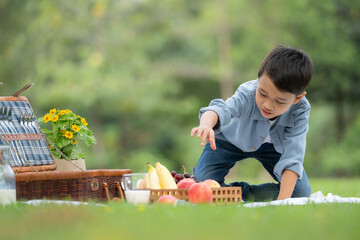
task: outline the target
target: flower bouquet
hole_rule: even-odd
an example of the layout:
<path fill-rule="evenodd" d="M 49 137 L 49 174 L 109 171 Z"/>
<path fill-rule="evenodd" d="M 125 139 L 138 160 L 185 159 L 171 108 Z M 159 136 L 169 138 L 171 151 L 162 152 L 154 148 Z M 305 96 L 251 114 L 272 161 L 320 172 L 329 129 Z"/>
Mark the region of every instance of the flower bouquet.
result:
<path fill-rule="evenodd" d="M 84 155 L 78 145 L 80 141 L 84 142 L 88 147 L 96 142 L 96 138 L 92 135 L 92 131 L 88 128 L 88 124 L 85 119 L 69 110 L 52 109 L 41 118 L 38 119 L 41 129 L 47 137 L 50 150 L 55 158 L 70 160 L 72 160 L 84 158 Z M 44 126 L 50 122 L 50 128 L 49 129 Z"/>

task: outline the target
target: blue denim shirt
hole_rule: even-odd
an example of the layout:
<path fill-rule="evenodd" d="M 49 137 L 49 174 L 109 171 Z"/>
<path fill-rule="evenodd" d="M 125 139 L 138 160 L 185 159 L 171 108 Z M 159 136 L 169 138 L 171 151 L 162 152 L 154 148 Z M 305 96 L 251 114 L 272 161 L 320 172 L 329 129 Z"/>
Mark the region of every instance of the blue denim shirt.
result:
<path fill-rule="evenodd" d="M 216 134 L 216 138 L 228 141 L 240 149 L 247 152 L 256 151 L 264 142 L 269 132 L 273 143 L 275 150 L 281 154 L 280 160 L 276 165 L 274 169 L 274 173 L 280 182 L 283 169 L 288 169 L 296 172 L 301 180 L 303 172 L 303 163 L 306 145 L 306 136 L 308 129 L 308 124 L 310 109 L 310 104 L 304 96 L 297 104 L 293 104 L 285 113 L 281 115 L 270 129 L 270 124 L 269 120 L 263 117 L 255 102 L 255 96 L 258 80 L 253 80 L 240 85 L 233 96 L 229 98 L 225 101 L 221 99 L 215 99 L 210 102 L 209 106 L 200 109 L 199 119 L 205 111 L 211 110 L 217 113 L 219 120 L 217 124 L 214 128 Z"/>

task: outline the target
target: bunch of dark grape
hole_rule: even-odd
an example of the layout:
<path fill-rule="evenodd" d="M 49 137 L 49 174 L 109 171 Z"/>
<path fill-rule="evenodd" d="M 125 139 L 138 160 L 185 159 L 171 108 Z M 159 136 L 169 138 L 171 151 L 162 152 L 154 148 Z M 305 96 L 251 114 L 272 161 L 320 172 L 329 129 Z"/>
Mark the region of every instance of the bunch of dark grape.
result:
<path fill-rule="evenodd" d="M 195 176 L 194 175 L 190 175 L 186 170 L 183 164 L 182 166 L 184 170 L 184 174 L 177 173 L 174 169 L 174 171 L 171 171 L 171 174 L 177 184 L 179 182 L 183 179 L 186 178 L 191 178 L 195 180 L 197 183 L 197 180 Z"/>

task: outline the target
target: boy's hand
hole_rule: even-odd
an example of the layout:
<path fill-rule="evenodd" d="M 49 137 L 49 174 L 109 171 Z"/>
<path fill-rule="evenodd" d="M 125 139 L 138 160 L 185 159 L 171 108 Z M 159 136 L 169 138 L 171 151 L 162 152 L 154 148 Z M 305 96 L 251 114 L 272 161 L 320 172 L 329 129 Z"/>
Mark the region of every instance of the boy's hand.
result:
<path fill-rule="evenodd" d="M 207 126 L 201 126 L 200 124 L 200 126 L 193 128 L 191 132 L 191 136 L 194 136 L 196 133 L 198 138 L 202 137 L 201 138 L 201 145 L 204 147 L 206 139 L 210 144 L 211 148 L 214 150 L 216 150 L 215 139 L 215 133 L 213 129 Z"/>

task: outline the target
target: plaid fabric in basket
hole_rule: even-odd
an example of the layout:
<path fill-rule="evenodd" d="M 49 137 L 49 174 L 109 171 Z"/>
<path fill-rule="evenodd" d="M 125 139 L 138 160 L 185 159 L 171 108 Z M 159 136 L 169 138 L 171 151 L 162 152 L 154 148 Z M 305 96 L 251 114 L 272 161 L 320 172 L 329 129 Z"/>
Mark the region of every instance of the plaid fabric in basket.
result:
<path fill-rule="evenodd" d="M 0 101 L 0 136 L 0 144 L 8 144 L 10 147 L 11 156 L 12 156 L 11 166 L 15 167 L 32 166 L 53 164 L 54 160 L 51 154 L 48 146 L 40 129 L 40 127 L 37 121 L 30 105 L 27 101 Z M 11 136 L 18 137 L 22 137 L 21 140 L 8 140 Z M 11 119 L 8 118 L 8 114 L 11 107 Z M 28 139 L 23 139 L 25 135 Z"/>

